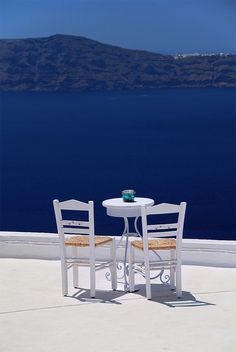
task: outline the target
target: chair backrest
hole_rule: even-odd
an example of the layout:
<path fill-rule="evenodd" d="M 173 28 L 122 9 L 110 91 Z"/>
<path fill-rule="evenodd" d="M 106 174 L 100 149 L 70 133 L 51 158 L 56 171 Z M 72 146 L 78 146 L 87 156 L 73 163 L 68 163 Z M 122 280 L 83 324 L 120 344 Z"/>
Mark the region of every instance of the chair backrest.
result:
<path fill-rule="evenodd" d="M 184 222 L 186 207 L 186 202 L 182 202 L 179 204 L 175 204 L 163 203 L 148 207 L 143 206 L 141 210 L 142 222 L 143 238 L 151 238 L 175 237 L 177 241 L 177 244 L 181 242 L 182 239 Z M 156 224 L 149 224 L 148 216 L 153 215 L 167 215 L 169 214 L 177 214 L 177 221 L 165 224 L 161 223 Z"/>
<path fill-rule="evenodd" d="M 87 203 L 72 199 L 70 200 L 60 202 L 56 198 L 53 202 L 56 220 L 57 226 L 58 234 L 62 243 L 64 243 L 65 237 L 64 239 L 65 234 L 68 235 L 89 235 L 89 244 L 94 246 L 94 204 L 92 200 Z M 82 217 L 82 212 L 87 212 L 88 216 L 88 221 L 80 220 Z M 75 211 L 76 213 L 76 220 L 69 219 L 69 215 Z M 68 217 L 65 216 L 63 211 L 71 211 L 68 213 Z"/>

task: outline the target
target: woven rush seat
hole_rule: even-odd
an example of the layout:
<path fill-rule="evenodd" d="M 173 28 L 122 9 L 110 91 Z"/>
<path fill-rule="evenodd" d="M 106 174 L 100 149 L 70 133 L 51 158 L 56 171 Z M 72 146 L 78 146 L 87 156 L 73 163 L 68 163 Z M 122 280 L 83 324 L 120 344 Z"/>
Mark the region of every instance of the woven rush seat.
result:
<path fill-rule="evenodd" d="M 84 247 L 88 247 L 89 245 L 89 236 L 83 235 L 85 236 L 82 235 L 78 236 L 74 236 L 68 239 L 65 239 L 65 245 L 74 246 Z M 102 245 L 111 241 L 112 241 L 112 238 L 103 236 L 96 236 L 94 237 L 95 245 L 96 246 Z"/>
<path fill-rule="evenodd" d="M 174 239 L 152 239 L 148 240 L 148 249 L 151 250 L 165 250 L 176 249 L 176 240 Z M 144 245 L 142 240 L 135 240 L 133 241 L 132 242 L 132 246 L 139 249 L 144 250 Z"/>

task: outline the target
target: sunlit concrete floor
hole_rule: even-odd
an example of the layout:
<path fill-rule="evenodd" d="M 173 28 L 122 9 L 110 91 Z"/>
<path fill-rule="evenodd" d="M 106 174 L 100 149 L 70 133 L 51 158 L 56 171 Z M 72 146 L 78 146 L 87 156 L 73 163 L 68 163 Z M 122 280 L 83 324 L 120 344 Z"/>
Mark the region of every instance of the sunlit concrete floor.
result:
<path fill-rule="evenodd" d="M 122 282 L 116 292 L 110 291 L 110 283 L 105 278 L 106 270 L 97 273 L 97 299 L 90 299 L 88 290 L 89 284 L 89 272 L 87 268 L 83 268 L 80 272 L 80 291 L 76 290 L 70 285 L 69 297 L 61 296 L 60 277 L 60 261 L 54 261 L 23 259 L 0 259 L 0 352 L 7 352 L 54 352 L 69 351 L 94 352 L 98 351 L 109 352 L 116 351 L 129 352 L 138 351 L 193 352 L 197 351 L 206 352 L 235 352 L 236 340 L 236 268 L 222 268 L 187 266 L 183 266 L 183 299 L 177 299 L 174 292 L 170 291 L 168 286 L 162 286 L 157 280 L 152 283 L 153 301 L 147 301 L 145 297 L 145 287 L 143 277 L 137 276 L 137 293 L 124 293 Z"/>

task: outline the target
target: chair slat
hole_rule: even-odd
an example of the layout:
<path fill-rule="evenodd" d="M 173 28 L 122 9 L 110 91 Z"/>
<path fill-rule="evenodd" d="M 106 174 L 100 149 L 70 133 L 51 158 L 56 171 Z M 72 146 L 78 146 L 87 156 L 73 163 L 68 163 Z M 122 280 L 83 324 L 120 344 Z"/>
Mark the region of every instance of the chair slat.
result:
<path fill-rule="evenodd" d="M 177 235 L 177 231 L 167 231 L 163 232 L 159 231 L 161 232 L 148 232 L 148 238 L 154 238 L 159 237 L 157 238 L 172 237 L 176 237 Z"/>
<path fill-rule="evenodd" d="M 69 228 L 71 227 L 65 228 L 64 226 L 63 231 L 63 233 L 66 234 L 78 234 L 80 235 L 85 234 L 89 234 L 91 230 L 90 229 L 82 228 Z"/>
<path fill-rule="evenodd" d="M 72 226 L 78 227 L 80 226 L 85 227 L 89 227 L 89 222 L 85 221 L 81 221 L 69 220 L 62 220 L 61 222 L 62 226 L 69 226 L 74 227 Z"/>
<path fill-rule="evenodd" d="M 161 230 L 176 229 L 177 229 L 178 225 L 177 223 L 172 223 L 174 224 L 167 224 L 151 225 L 147 225 L 147 229 L 148 231 Z"/>

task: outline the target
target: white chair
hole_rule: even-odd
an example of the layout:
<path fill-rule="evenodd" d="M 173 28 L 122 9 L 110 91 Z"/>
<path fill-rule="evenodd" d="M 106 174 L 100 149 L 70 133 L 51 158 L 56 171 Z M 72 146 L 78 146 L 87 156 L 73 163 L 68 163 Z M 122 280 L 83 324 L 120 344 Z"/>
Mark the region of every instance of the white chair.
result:
<path fill-rule="evenodd" d="M 147 299 L 151 299 L 151 287 L 150 270 L 160 270 L 164 272 L 165 269 L 169 269 L 170 273 L 169 278 L 170 282 L 170 286 L 172 289 L 176 288 L 176 293 L 178 298 L 182 297 L 181 270 L 181 255 L 182 239 L 186 205 L 187 203 L 183 202 L 178 205 L 165 203 L 160 204 L 149 207 L 141 207 L 142 225 L 142 230 L 143 240 L 136 240 L 132 241 L 130 246 L 129 267 L 129 284 L 130 292 L 134 292 L 134 286 L 135 272 L 138 272 L 145 276 L 146 282 L 146 293 Z M 157 218 L 156 214 L 163 217 L 167 214 L 176 214 L 170 216 L 177 216 L 177 223 L 176 221 L 166 224 L 161 223 L 149 224 L 150 214 L 155 216 L 151 218 Z M 144 261 L 136 263 L 135 257 L 136 253 L 136 250 L 141 251 Z M 162 259 L 161 254 L 162 256 L 164 249 L 166 254 L 167 258 Z"/>
<path fill-rule="evenodd" d="M 109 267 L 111 272 L 111 277 L 112 289 L 116 291 L 117 285 L 116 258 L 115 240 L 116 239 L 104 236 L 95 236 L 94 231 L 94 204 L 92 200 L 86 203 L 74 199 L 61 202 L 58 199 L 53 201 L 58 233 L 60 240 L 61 263 L 62 285 L 62 293 L 64 296 L 68 295 L 68 269 L 73 267 L 73 284 L 76 289 L 78 286 L 78 266 L 90 266 L 90 295 L 93 299 L 96 293 L 95 284 L 95 271 Z M 95 249 L 102 246 L 110 246 L 110 260 L 97 261 L 95 255 Z M 82 248 L 78 251 L 78 247 L 87 247 L 88 254 L 83 258 L 80 256 Z M 70 259 L 67 253 L 66 247 L 72 248 L 73 254 Z M 71 215 L 69 216 L 68 211 L 69 211 L 76 215 L 76 220 L 71 220 Z M 84 215 L 86 215 L 88 220 L 84 222 Z M 67 210 L 68 217 L 64 216 Z"/>

